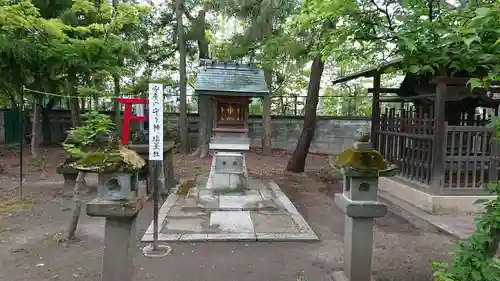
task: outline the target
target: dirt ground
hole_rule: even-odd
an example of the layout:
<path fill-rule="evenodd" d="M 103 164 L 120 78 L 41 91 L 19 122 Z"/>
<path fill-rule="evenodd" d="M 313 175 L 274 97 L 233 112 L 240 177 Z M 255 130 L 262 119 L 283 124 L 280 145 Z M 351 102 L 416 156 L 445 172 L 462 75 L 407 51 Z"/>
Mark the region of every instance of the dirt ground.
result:
<path fill-rule="evenodd" d="M 172 255 L 161 259 L 145 258 L 140 250 L 146 245 L 138 242 L 134 281 L 175 281 L 259 281 L 298 280 L 319 281 L 330 280 L 329 272 L 342 267 L 344 217 L 333 203 L 332 194 L 341 190 L 341 183 L 327 171 L 327 157 L 318 155 L 310 155 L 307 162 L 307 172 L 301 175 L 293 175 L 282 172 L 290 155 L 277 151 L 273 157 L 251 153 L 248 157 L 249 172 L 272 177 L 290 198 L 321 239 L 321 242 L 227 243 L 188 243 L 172 244 Z M 0 280 L 12 281 L 21 280 L 37 281 L 46 280 L 100 280 L 100 272 L 104 233 L 102 219 L 91 218 L 82 213 L 76 240 L 69 243 L 64 242 L 60 233 L 64 231 L 71 215 L 72 190 L 62 190 L 62 176 L 55 174 L 55 168 L 65 156 L 59 148 L 44 148 L 42 161 L 32 162 L 28 154 L 24 161 L 25 177 L 23 192 L 28 200 L 22 204 L 9 200 L 15 197 L 19 179 L 19 162 L 17 149 L 1 148 L 0 153 L 0 165 L 5 169 L 0 174 L 0 195 L 3 199 L 0 204 Z M 448 259 L 452 239 L 446 235 L 417 229 L 394 215 L 376 220 L 373 267 L 373 274 L 380 280 L 403 281 L 429 281 L 431 277 L 430 262 L 438 260 Z M 210 159 L 200 159 L 188 156 L 175 155 L 175 173 L 177 178 L 187 178 L 209 169 Z M 142 236 L 152 217 L 152 204 L 148 203 L 141 212 L 138 221 L 138 240 Z M 86 179 L 89 184 L 95 184 L 95 178 L 90 176 Z M 86 201 L 96 195 L 90 192 L 84 196 Z"/>

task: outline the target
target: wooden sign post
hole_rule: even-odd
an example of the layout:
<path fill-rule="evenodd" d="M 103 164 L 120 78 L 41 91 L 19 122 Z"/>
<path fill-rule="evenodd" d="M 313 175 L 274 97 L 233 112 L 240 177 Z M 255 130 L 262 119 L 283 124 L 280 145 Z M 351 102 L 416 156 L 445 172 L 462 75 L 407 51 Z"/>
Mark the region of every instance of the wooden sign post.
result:
<path fill-rule="evenodd" d="M 153 251 L 156 251 L 158 242 L 158 223 L 159 185 L 159 168 L 161 168 L 163 159 L 163 135 L 164 131 L 163 118 L 163 84 L 149 84 L 149 128 L 148 132 L 149 136 L 149 158 L 150 180 L 153 187 L 153 210 L 154 214 L 153 246 Z"/>

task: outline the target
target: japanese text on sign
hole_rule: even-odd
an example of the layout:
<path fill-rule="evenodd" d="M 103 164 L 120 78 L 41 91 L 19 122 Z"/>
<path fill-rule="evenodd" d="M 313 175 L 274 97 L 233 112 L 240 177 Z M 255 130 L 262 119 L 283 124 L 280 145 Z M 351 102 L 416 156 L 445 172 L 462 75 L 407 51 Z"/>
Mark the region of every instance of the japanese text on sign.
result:
<path fill-rule="evenodd" d="M 149 160 L 163 160 L 163 84 L 149 84 Z"/>

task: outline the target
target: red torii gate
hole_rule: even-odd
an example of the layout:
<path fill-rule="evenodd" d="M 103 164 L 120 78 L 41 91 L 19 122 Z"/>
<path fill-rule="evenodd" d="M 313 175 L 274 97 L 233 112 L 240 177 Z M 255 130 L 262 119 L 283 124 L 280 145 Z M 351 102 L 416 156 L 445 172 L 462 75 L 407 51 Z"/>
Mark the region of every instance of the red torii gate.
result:
<path fill-rule="evenodd" d="M 143 122 L 147 120 L 147 116 L 138 116 L 136 115 L 132 116 L 132 104 L 149 104 L 149 100 L 146 98 L 116 98 L 117 102 L 125 105 L 124 112 L 123 122 L 122 127 L 122 137 L 121 137 L 123 145 L 128 145 L 129 141 L 130 133 L 130 122 Z"/>

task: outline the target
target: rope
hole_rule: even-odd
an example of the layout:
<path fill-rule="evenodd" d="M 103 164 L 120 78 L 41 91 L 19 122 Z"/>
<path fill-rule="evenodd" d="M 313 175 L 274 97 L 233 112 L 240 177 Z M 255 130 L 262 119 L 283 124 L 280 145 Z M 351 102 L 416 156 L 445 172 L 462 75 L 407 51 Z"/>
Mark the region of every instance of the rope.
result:
<path fill-rule="evenodd" d="M 92 96 L 74 96 L 64 95 L 46 92 L 39 91 L 23 87 L 23 91 L 35 93 L 43 95 L 48 96 L 58 97 L 71 99 L 72 98 L 80 99 L 87 98 L 92 98 Z M 98 97 L 101 98 L 106 98 L 115 99 L 115 97 Z M 133 98 L 135 96 L 125 96 Z"/>

